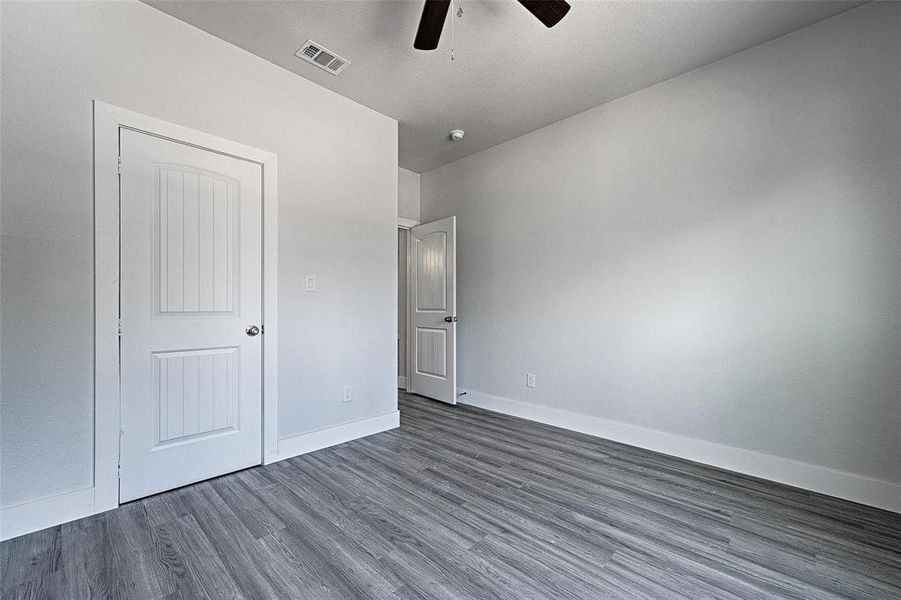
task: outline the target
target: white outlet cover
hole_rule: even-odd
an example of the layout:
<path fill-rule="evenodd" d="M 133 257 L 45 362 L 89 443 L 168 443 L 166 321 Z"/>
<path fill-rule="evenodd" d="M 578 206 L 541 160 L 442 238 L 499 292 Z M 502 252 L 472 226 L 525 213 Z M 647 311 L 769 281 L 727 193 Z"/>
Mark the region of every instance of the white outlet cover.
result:
<path fill-rule="evenodd" d="M 351 402 L 353 397 L 353 390 L 352 385 L 344 385 L 342 389 L 342 402 Z"/>
<path fill-rule="evenodd" d="M 531 388 L 535 388 L 536 386 L 536 377 L 534 373 L 527 373 L 526 383 L 527 387 Z"/>
<path fill-rule="evenodd" d="M 317 283 L 315 274 L 306 274 L 304 277 L 304 290 L 307 292 L 312 292 L 317 290 Z"/>

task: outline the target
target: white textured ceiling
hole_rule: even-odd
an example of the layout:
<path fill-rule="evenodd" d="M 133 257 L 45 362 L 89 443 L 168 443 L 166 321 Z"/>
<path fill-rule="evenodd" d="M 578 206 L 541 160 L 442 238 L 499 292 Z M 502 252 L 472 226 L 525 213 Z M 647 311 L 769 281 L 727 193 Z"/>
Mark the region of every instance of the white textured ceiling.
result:
<path fill-rule="evenodd" d="M 853 8 L 863 2 L 825 1 L 572 1 L 573 8 L 556 28 L 547 29 L 514 0 L 456 0 L 465 9 L 462 19 L 449 14 L 439 49 L 428 53 L 411 48 L 423 4 L 417 0 L 309 1 L 274 1 L 144 0 L 150 5 L 399 121 L 399 165 L 417 172 L 430 170 L 590 108 Z M 308 37 L 353 61 L 338 78 L 294 57 L 294 53 Z M 448 132 L 459 127 L 467 132 L 463 142 L 450 142 Z M 456 60 L 450 62 L 451 19 L 454 27 Z"/>

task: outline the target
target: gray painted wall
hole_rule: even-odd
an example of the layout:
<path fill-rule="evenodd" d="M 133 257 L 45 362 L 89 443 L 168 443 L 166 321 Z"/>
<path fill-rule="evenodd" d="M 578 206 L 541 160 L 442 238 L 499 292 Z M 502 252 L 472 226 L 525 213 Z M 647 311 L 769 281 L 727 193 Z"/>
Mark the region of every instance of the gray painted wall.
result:
<path fill-rule="evenodd" d="M 92 339 L 93 335 L 92 182 L 92 99 L 100 100 L 279 154 L 280 435 L 284 437 L 385 413 L 396 408 L 397 123 L 141 3 L 2 3 L 2 300 L 2 385 L 0 393 L 3 506 L 92 485 Z M 303 273 L 317 273 L 319 292 L 303 294 Z M 343 383 L 354 385 L 353 403 L 340 402 Z"/>
<path fill-rule="evenodd" d="M 420 221 L 420 174 L 399 167 L 398 172 L 398 205 L 399 217 L 416 221 Z"/>
<path fill-rule="evenodd" d="M 901 126 L 901 3 L 873 3 L 568 119 L 421 176 L 423 221 L 458 216 L 459 373 L 462 388 L 651 428 L 901 483 Z M 526 372 L 537 373 L 537 389 L 525 388 Z"/>

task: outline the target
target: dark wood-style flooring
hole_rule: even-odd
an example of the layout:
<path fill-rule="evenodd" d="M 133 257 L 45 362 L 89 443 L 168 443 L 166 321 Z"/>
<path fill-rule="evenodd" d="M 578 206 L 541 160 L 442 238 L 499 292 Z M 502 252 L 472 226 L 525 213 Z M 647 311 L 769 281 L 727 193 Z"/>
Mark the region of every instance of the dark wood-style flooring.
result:
<path fill-rule="evenodd" d="M 901 516 L 602 440 L 465 406 L 451 407 L 418 397 L 401 397 L 402 428 L 267 466 L 254 468 L 124 505 L 120 509 L 7 541 L 0 546 L 2 598 L 380 598 L 668 598 L 901 598 Z"/>

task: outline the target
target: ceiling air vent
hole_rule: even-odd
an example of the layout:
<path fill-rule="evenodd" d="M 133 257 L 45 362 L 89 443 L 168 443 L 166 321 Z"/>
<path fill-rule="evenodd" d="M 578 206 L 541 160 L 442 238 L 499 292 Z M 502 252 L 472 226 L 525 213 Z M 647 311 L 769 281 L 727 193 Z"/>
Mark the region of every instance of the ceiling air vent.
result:
<path fill-rule="evenodd" d="M 304 44 L 295 54 L 298 57 L 334 75 L 340 74 L 351 62 L 326 49 L 311 40 L 307 40 Z"/>

